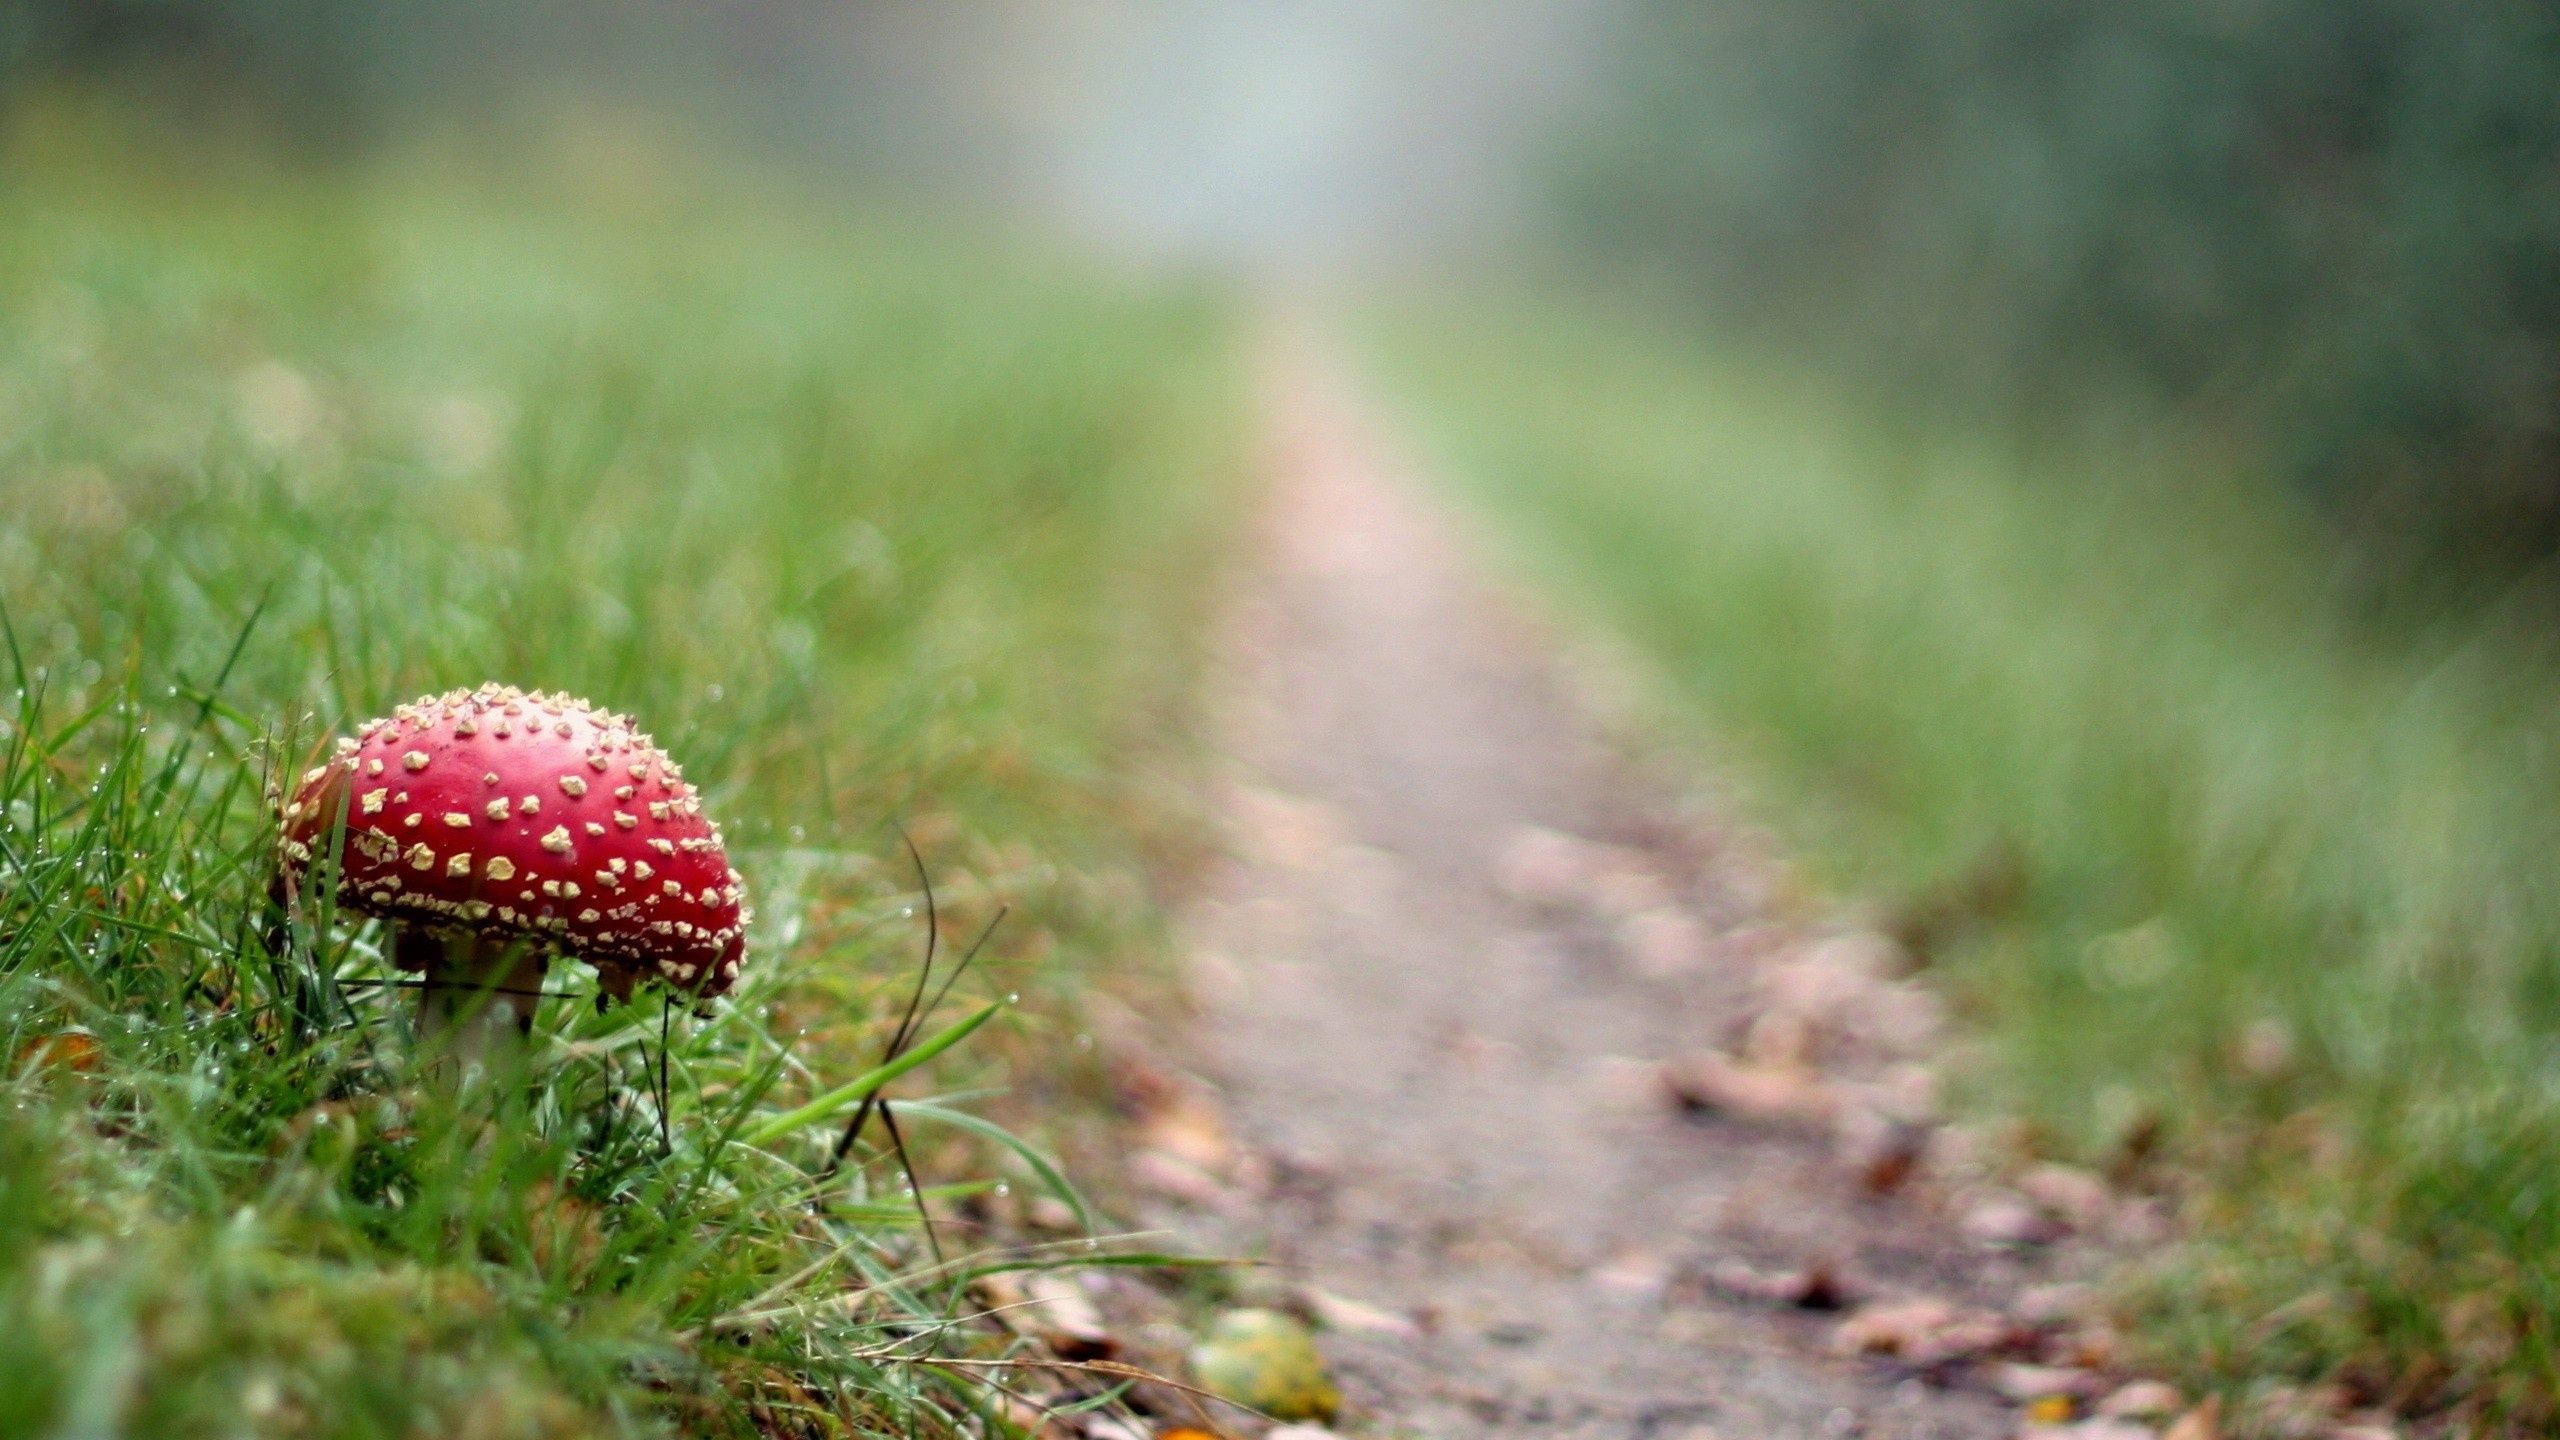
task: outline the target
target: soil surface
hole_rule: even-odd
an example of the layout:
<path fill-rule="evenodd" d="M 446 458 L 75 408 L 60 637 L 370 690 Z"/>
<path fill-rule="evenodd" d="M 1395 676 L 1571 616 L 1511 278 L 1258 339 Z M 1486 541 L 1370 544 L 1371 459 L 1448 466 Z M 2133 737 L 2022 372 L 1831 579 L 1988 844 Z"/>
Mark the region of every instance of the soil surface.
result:
<path fill-rule="evenodd" d="M 1354 1303 L 1322 1337 L 1346 1396 L 1345 1431 L 1433 1436 L 1779 1437 L 2008 1435 L 2020 1416 L 1982 1384 L 1838 1351 L 1839 1314 L 1799 1304 L 1835 1278 L 1858 1299 L 1923 1294 L 1983 1303 L 2030 1278 L 2018 1249 L 1966 1236 L 1943 1205 L 1869 1193 L 1859 1165 L 1889 1169 L 1897 1096 L 1926 1086 L 1894 1048 L 1785 993 L 1854 975 L 1866 1029 L 1933 1031 L 1926 998 L 1805 907 L 1760 838 L 1669 790 L 1598 719 L 1544 631 L 1488 580 L 1459 524 L 1400 469 L 1358 414 L 1303 367 L 1275 384 L 1277 466 L 1266 578 L 1239 615 L 1230 743 L 1237 853 L 1189 923 L 1202 1016 L 1190 1061 L 1220 1105 L 1246 1180 L 1156 1214 L 1200 1248 L 1264 1257 L 1303 1292 Z M 1661 1066 L 1707 1051 L 1773 1061 L 1711 1079 L 1741 1100 L 1683 1107 L 1666 1099 Z"/>

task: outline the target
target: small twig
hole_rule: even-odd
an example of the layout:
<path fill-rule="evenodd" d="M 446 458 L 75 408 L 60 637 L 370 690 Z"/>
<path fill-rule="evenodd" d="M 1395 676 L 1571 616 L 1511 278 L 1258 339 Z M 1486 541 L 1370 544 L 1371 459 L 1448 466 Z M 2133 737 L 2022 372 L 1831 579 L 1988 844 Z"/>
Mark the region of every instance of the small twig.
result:
<path fill-rule="evenodd" d="M 662 1006 L 657 1073 L 658 1088 L 657 1105 L 663 1156 L 672 1156 L 671 1120 L 670 1115 L 672 1095 L 670 1038 L 672 1016 L 675 1006 L 673 998 L 668 996 Z"/>
<path fill-rule="evenodd" d="M 883 1100 L 877 1107 L 883 1124 L 890 1137 L 893 1150 L 913 1196 L 918 1216 L 932 1256 L 938 1265 L 944 1258 L 924 1187 L 913 1165 L 910 1153 L 895 1119 L 893 1105 Z"/>
<path fill-rule="evenodd" d="M 895 1060 L 912 1038 L 938 953 L 938 904 L 928 869 L 911 835 L 893 820 L 892 824 L 914 865 L 926 908 L 927 935 L 923 961 L 905 1011 L 887 1043 L 880 1063 L 885 1065 Z M 821 1187 L 841 1168 L 870 1113 L 873 1097 L 866 1096 L 848 1123 L 829 1160 L 816 1179 Z"/>

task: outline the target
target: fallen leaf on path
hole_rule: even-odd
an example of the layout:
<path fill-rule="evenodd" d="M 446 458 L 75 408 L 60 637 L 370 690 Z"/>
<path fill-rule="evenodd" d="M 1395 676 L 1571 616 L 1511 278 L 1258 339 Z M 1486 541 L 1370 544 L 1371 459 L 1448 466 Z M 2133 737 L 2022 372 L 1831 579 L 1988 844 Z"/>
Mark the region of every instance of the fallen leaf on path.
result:
<path fill-rule="evenodd" d="M 1922 1368 L 1989 1353 L 2008 1343 L 2010 1327 L 1996 1315 L 1960 1308 L 1944 1300 L 1922 1298 L 1878 1302 L 1861 1307 L 1840 1325 L 1834 1335 L 1834 1347 L 1845 1353 L 1888 1356 Z"/>
<path fill-rule="evenodd" d="M 1207 1209 L 1221 1208 L 1230 1200 L 1230 1192 L 1217 1178 L 1181 1158 L 1160 1150 L 1148 1149 L 1135 1152 L 1128 1161 L 1129 1176 L 1138 1185 L 1166 1198 Z"/>
<path fill-rule="evenodd" d="M 1142 1112 L 1137 1121 L 1140 1143 L 1213 1173 L 1226 1169 L 1235 1151 L 1221 1106 L 1196 1087 L 1185 1087 L 1161 1104 Z"/>
<path fill-rule="evenodd" d="M 2184 1414 L 2168 1428 L 2160 1440 L 2221 1440 L 2221 1406 L 2219 1397 L 2207 1397 L 2204 1401 Z"/>
<path fill-rule="evenodd" d="M 2103 1225 L 2113 1207 L 2116 1196 L 2104 1180 L 2090 1171 L 2059 1164 L 2036 1165 L 2018 1178 L 2018 1190 L 2053 1217 L 2082 1232 L 2093 1231 Z"/>
<path fill-rule="evenodd" d="M 1050 1195 L 1035 1195 L 1025 1202 L 1023 1209 L 1024 1217 L 1029 1224 L 1042 1230 L 1056 1232 L 1072 1232 L 1080 1227 L 1074 1209 L 1062 1200 Z"/>
<path fill-rule="evenodd" d="M 1598 847 L 1592 843 L 1545 827 L 1525 826 L 1513 832 L 1496 857 L 1496 883 L 1517 899 L 1554 904 L 1570 903 L 1586 892 L 1599 866 Z"/>
<path fill-rule="evenodd" d="M 1734 1300 L 1813 1310 L 1837 1310 L 1849 1303 L 1849 1291 L 1834 1265 L 1824 1262 L 1773 1272 L 1759 1270 L 1742 1262 L 1730 1260 L 1716 1265 L 1706 1278 L 1709 1289 Z"/>
<path fill-rule="evenodd" d="M 1625 1250 L 1612 1256 L 1587 1274 L 1586 1278 L 1594 1288 L 1625 1300 L 1644 1302 L 1658 1299 L 1670 1285 L 1670 1269 L 1660 1256 L 1640 1250 Z"/>
<path fill-rule="evenodd" d="M 2158 1380 L 2135 1380 L 2122 1385 L 2105 1397 L 2097 1407 L 2097 1414 L 2111 1418 L 2165 1421 L 2185 1410 L 2185 1397 L 2177 1387 Z"/>
<path fill-rule="evenodd" d="M 1236 786 L 1230 793 L 1229 812 L 1241 842 L 1261 857 L 1290 868 L 1311 868 L 1323 860 L 1350 832 L 1339 810 L 1322 802 L 1250 786 Z"/>
<path fill-rule="evenodd" d="M 2065 1402 L 2061 1418 L 2068 1418 L 2076 1404 L 2093 1398 L 2104 1388 L 2101 1378 L 2086 1370 L 2072 1368 L 2009 1362 L 1996 1367 L 1991 1377 L 1994 1388 L 2006 1398 L 2022 1403 L 2057 1398 Z"/>
<path fill-rule="evenodd" d="M 2010 1305 L 2013 1314 L 2023 1323 L 2040 1326 L 2059 1325 L 2079 1319 L 2088 1314 L 2095 1300 L 2095 1292 L 2086 1284 L 2064 1282 L 2028 1287 L 2017 1292 Z"/>
<path fill-rule="evenodd" d="M 1805 1069 L 1817 1062 L 1819 1037 L 1816 1025 L 1807 1017 L 1787 1010 L 1770 1010 L 1756 1017 L 1746 1030 L 1741 1049 L 1743 1058 L 1749 1063 L 1763 1067 Z"/>
<path fill-rule="evenodd" d="M 1025 1278 L 1022 1288 L 1029 1303 L 1025 1311 L 1036 1337 L 1062 1359 L 1080 1362 L 1114 1357 L 1120 1347 L 1107 1328 L 1099 1310 L 1071 1276 L 1044 1271 Z"/>
<path fill-rule="evenodd" d="M 1314 1286 L 1300 1287 L 1298 1298 L 1319 1325 L 1327 1329 L 1355 1333 L 1410 1338 L 1420 1334 L 1420 1327 L 1407 1316 Z"/>
<path fill-rule="evenodd" d="M 1835 1126 L 1835 1150 L 1856 1175 L 1861 1191 L 1870 1196 L 1880 1197 L 1898 1191 L 1917 1173 L 1928 1150 L 1928 1128 L 1886 1116 L 1867 1106 L 1843 1106 Z"/>
<path fill-rule="evenodd" d="M 1821 1124 L 1829 1121 L 1835 1098 L 1819 1076 L 1800 1069 L 1760 1066 L 1736 1061 L 1711 1051 L 1662 1066 L 1661 1077 L 1667 1095 L 1684 1110 L 1725 1114 L 1738 1119 L 1769 1124 Z"/>
<path fill-rule="evenodd" d="M 1678 907 L 1665 904 L 1629 916 L 1616 927 L 1614 938 L 1619 952 L 1631 970 L 1643 978 L 1667 981 L 1690 975 L 1702 969 L 1710 958 L 1711 933 L 1697 917 Z"/>
<path fill-rule="evenodd" d="M 2042 1209 L 2016 1194 L 2004 1192 L 1985 1197 L 1966 1209 L 1958 1225 L 1965 1235 L 1988 1244 L 2020 1247 L 2047 1244 L 2061 1237 L 2064 1228 Z"/>

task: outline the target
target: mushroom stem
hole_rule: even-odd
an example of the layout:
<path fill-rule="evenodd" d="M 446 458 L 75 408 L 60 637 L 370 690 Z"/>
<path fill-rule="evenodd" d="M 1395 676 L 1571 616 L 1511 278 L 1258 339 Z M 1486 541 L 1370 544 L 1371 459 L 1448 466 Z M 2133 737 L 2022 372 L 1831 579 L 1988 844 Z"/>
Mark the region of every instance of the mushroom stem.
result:
<path fill-rule="evenodd" d="M 396 940 L 404 967 L 422 971 L 424 982 L 419 992 L 418 1033 L 424 1044 L 467 1060 L 484 1060 L 522 1046 L 530 1034 L 549 957 L 533 947 L 488 939 L 467 931 L 430 933 L 405 925 Z"/>

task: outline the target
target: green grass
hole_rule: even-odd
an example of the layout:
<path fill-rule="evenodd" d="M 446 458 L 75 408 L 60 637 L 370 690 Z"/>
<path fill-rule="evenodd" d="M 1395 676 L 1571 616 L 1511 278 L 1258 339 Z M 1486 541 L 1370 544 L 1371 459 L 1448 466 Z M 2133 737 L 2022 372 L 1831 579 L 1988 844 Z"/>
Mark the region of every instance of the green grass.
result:
<path fill-rule="evenodd" d="M 1079 1083 L 1073 996 L 1100 966 L 1144 970 L 1146 861 L 1182 833 L 1149 768 L 1175 744 L 1198 638 L 1196 597 L 1225 537 L 1240 425 L 1226 314 L 1217 300 L 965 235 L 835 218 L 775 187 L 613 149 L 516 154 L 498 181 L 446 152 L 295 171 L 206 147 L 109 141 L 95 123 L 32 112 L 0 136 L 0 819 L 0 1435 L 924 1434 L 979 1427 L 989 1371 L 916 1359 L 1004 1353 L 988 1329 L 941 1329 L 972 1266 L 1013 1263 L 959 1217 L 1045 1183 L 1041 1164 L 989 1137 L 980 1114 L 1037 1120 Z M 492 679 L 577 693 L 638 715 L 706 791 L 760 911 L 743 993 L 705 1017 L 673 1016 L 671 1108 L 658 1116 L 648 1075 L 663 1010 L 547 1002 L 527 1069 L 458 1095 L 414 1077 L 375 927 L 306 913 L 280 956 L 265 943 L 272 784 L 326 738 L 417 694 Z M 945 1218 L 937 1268 L 877 1130 L 814 1214 L 806 1199 L 851 1097 L 811 1105 L 878 1063 L 922 925 L 893 818 L 917 839 L 960 939 L 1011 904 L 1005 928 L 926 1033 L 1018 993 L 997 1022 L 893 1087 L 956 1108 L 900 1110 Z"/>
<path fill-rule="evenodd" d="M 2157 1122 L 2169 1160 L 2147 1176 L 2185 1196 L 2190 1240 L 2128 1282 L 2154 1360 L 2210 1384 L 2275 1374 L 2339 1379 L 2370 1398 L 2522 1434 L 2560 1423 L 2560 768 L 2560 658 L 2545 588 L 2460 617 L 2352 605 L 2323 537 L 2280 505 L 2160 443 L 2000 446 L 1604 317 L 1455 306 L 1380 327 L 1376 359 L 1404 413 L 1508 528 L 1522 557 L 1656 663 L 1674 709 L 1706 727 L 1757 776 L 1767 815 L 1805 845 L 1840 891 L 1878 898 L 1935 965 L 1981 1051 L 1962 1077 L 1972 1104 L 2030 1118 L 2044 1148 L 2100 1160 Z"/>

